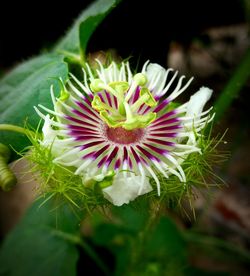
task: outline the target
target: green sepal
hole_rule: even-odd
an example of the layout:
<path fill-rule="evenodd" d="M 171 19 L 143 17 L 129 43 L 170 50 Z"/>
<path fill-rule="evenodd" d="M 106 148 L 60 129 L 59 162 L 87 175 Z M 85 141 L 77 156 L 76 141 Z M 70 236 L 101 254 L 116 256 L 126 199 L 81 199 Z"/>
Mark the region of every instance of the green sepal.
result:
<path fill-rule="evenodd" d="M 113 171 L 109 171 L 105 177 L 100 181 L 96 181 L 94 187 L 95 191 L 96 189 L 98 190 L 106 188 L 112 185 L 113 184 L 113 180 L 115 175 L 115 172 Z"/>

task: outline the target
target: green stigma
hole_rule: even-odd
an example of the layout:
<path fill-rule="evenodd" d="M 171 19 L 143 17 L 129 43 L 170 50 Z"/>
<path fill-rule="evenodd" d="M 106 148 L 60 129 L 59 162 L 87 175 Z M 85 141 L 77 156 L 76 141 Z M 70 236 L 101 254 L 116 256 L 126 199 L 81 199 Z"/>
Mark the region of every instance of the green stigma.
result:
<path fill-rule="evenodd" d="M 137 113 L 139 107 L 143 104 L 153 108 L 157 104 L 153 96 L 148 88 L 143 86 L 147 84 L 147 79 L 145 75 L 140 72 L 133 77 L 133 81 L 131 85 L 125 81 L 121 81 L 113 82 L 106 84 L 100 79 L 94 79 L 90 84 L 90 89 L 95 93 L 106 91 L 114 96 L 117 100 L 118 104 L 118 108 L 114 108 L 106 103 L 104 103 L 98 95 L 95 95 L 92 102 L 92 106 L 95 110 L 99 112 L 101 118 L 109 127 L 113 128 L 122 127 L 127 130 L 132 130 L 138 128 L 144 128 L 156 119 L 156 113 L 152 112 L 142 115 Z M 140 89 L 140 96 L 138 100 L 131 105 L 129 103 L 130 98 L 136 90 L 139 85 Z"/>

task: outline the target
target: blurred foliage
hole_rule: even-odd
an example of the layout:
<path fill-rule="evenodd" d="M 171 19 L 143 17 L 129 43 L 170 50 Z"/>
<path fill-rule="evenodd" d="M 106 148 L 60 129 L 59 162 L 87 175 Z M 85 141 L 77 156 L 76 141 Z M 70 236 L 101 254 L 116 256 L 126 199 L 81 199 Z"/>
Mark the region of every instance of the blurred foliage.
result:
<path fill-rule="evenodd" d="M 189 230 L 181 230 L 176 225 L 173 220 L 146 205 L 141 205 L 139 209 L 128 205 L 121 207 L 115 207 L 105 215 L 96 212 L 90 217 L 85 219 L 84 230 L 86 226 L 86 221 L 90 222 L 91 228 L 89 234 L 81 235 L 79 225 L 82 214 L 74 215 L 68 205 L 62 205 L 58 207 L 54 201 L 47 201 L 43 206 L 41 198 L 30 208 L 22 220 L 12 232 L 8 235 L 3 244 L 0 253 L 0 274 L 20 276 L 29 275 L 44 275 L 49 276 L 62 275 L 77 275 L 76 265 L 78 259 L 78 269 L 81 264 L 81 258 L 79 261 L 79 247 L 84 253 L 83 258 L 90 257 L 99 268 L 98 275 L 155 275 L 160 276 L 191 275 L 231 275 L 229 271 L 216 272 L 216 266 L 210 273 L 193 267 L 188 259 L 199 252 L 200 256 L 204 255 L 220 260 L 229 261 L 239 265 L 249 265 L 250 254 L 243 249 L 239 249 L 232 244 L 217 238 L 212 238 L 203 234 Z M 105 248 L 111 261 L 104 263 L 105 258 L 99 248 Z M 83 271 L 90 273 L 89 267 L 85 264 Z"/>
<path fill-rule="evenodd" d="M 74 245 L 80 237 L 75 235 L 78 228 L 78 222 L 75 216 L 72 216 L 72 213 L 68 206 L 61 206 L 55 210 L 51 210 L 51 205 L 38 206 L 42 203 L 38 201 L 29 209 L 26 215 L 19 224 L 6 239 L 3 244 L 0 253 L 0 275 L 11 275 L 15 276 L 34 275 L 49 275 L 53 276 L 60 275 L 76 275 L 76 263 L 79 255 L 77 249 Z M 70 244 L 67 240 L 73 241 Z"/>

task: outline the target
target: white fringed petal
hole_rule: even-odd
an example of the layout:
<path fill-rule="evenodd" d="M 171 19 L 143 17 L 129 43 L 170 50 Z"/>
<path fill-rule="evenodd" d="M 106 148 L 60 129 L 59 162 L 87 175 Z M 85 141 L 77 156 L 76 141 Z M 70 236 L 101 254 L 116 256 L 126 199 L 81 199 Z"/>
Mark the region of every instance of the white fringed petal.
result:
<path fill-rule="evenodd" d="M 140 176 L 136 176 L 124 177 L 123 175 L 119 175 L 117 176 L 116 176 L 112 185 L 102 190 L 105 198 L 111 202 L 113 204 L 117 206 L 120 206 L 124 204 L 128 204 L 131 200 L 132 201 L 139 196 L 147 193 L 153 190 L 149 182 L 148 178 L 144 178 L 143 188 L 141 189 L 142 182 L 142 177 Z"/>
<path fill-rule="evenodd" d="M 43 140 L 41 141 L 41 145 L 45 146 L 50 146 L 55 140 L 57 136 L 57 131 L 53 130 L 51 126 L 51 120 L 49 115 L 46 115 L 44 122 L 43 129 L 42 127 L 43 136 Z"/>
<path fill-rule="evenodd" d="M 193 117 L 193 123 L 194 127 L 196 122 L 201 118 L 201 114 L 205 105 L 207 102 L 211 97 L 213 91 L 210 89 L 206 87 L 201 87 L 195 94 L 191 96 L 186 108 L 186 117 Z M 190 145 L 196 145 L 197 143 L 195 136 L 195 134 L 192 126 L 187 128 L 187 132 L 189 128 L 189 138 L 187 144 Z"/>
<path fill-rule="evenodd" d="M 166 72 L 168 71 L 158 64 L 154 63 L 149 63 L 146 69 L 146 72 L 145 72 L 148 79 L 148 83 L 147 85 L 150 90 L 153 89 L 155 92 L 156 93 L 162 88 L 165 83 Z"/>
<path fill-rule="evenodd" d="M 189 117 L 193 116 L 195 119 L 199 119 L 203 109 L 208 100 L 210 99 L 213 91 L 210 89 L 206 87 L 201 87 L 195 94 L 191 96 L 187 106 L 186 116 Z"/>

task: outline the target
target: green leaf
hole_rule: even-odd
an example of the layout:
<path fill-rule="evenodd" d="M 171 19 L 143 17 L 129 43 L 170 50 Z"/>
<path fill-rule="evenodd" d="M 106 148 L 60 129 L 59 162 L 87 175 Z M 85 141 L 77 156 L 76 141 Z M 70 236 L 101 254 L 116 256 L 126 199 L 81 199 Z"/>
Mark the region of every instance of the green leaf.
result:
<path fill-rule="evenodd" d="M 64 51 L 74 54 L 80 55 L 83 57 L 85 56 L 86 46 L 87 48 L 87 43 L 90 37 L 96 28 L 110 11 L 122 0 L 100 0 L 93 3 L 79 15 L 75 22 L 68 32 L 66 36 L 56 45 L 55 50 Z"/>
<path fill-rule="evenodd" d="M 150 236 L 146 238 L 145 249 L 147 253 L 148 251 L 148 255 L 154 258 L 160 257 L 180 263 L 185 263 L 186 261 L 187 253 L 186 244 L 180 232 L 174 223 L 168 218 L 162 217 L 158 224 L 154 228 L 150 233 Z"/>
<path fill-rule="evenodd" d="M 26 119 L 28 124 L 36 128 L 41 118 L 36 113 L 33 106 L 37 106 L 39 103 L 49 108 L 53 107 L 50 94 L 50 87 L 53 83 L 55 95 L 59 95 L 60 87 L 58 80 L 59 76 L 64 80 L 67 78 L 68 70 L 67 64 L 63 61 L 64 57 L 62 55 L 54 54 L 45 54 L 30 60 L 20 65 L 6 76 L 0 81 L 0 123 L 8 124 L 12 124 L 20 126 L 24 126 Z M 7 145 L 11 145 L 18 151 L 20 151 L 30 143 L 24 135 L 5 131 L 0 131 L 0 142 Z"/>
<path fill-rule="evenodd" d="M 71 276 L 76 275 L 76 263 L 78 259 L 78 252 L 75 244 L 78 239 L 78 219 L 72 213 L 66 205 L 59 208 L 52 210 L 53 206 L 47 203 L 40 207 L 41 201 L 37 201 L 29 210 L 17 227 L 9 234 L 3 243 L 0 253 L 0 275 L 21 276 L 33 275 L 40 276 Z"/>
<path fill-rule="evenodd" d="M 146 224 L 149 217 L 149 207 L 147 203 L 142 201 L 137 206 L 129 205 L 125 205 L 118 207 L 114 206 L 113 209 L 113 213 L 117 218 L 121 226 L 130 231 L 138 232 L 145 228 L 145 224 Z"/>

